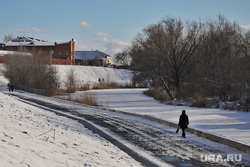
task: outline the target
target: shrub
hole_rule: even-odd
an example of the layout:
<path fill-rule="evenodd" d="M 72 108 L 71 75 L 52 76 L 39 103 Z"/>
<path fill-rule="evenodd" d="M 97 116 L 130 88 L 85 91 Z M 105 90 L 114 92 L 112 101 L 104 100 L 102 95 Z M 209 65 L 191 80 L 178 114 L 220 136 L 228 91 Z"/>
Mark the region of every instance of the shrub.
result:
<path fill-rule="evenodd" d="M 149 96 L 154 97 L 154 99 L 158 100 L 162 102 L 165 102 L 171 100 L 169 96 L 167 94 L 163 89 L 159 87 L 160 88 L 153 88 L 146 91 L 143 93 Z"/>
<path fill-rule="evenodd" d="M 96 93 L 92 92 L 85 92 L 81 95 L 80 96 L 80 97 L 76 99 L 74 99 L 70 96 L 68 100 L 71 101 L 77 102 L 78 103 L 85 104 L 93 106 L 98 106 L 97 100 L 98 98 Z"/>
<path fill-rule="evenodd" d="M 71 69 L 70 68 L 68 72 L 67 70 L 67 74 L 66 77 L 67 79 L 65 83 L 66 91 L 68 93 L 73 93 L 77 91 L 78 90 L 77 85 L 78 82 L 76 78 L 75 70 L 72 68 Z"/>
<path fill-rule="evenodd" d="M 98 83 L 100 84 L 95 84 L 93 87 L 93 89 L 110 89 L 110 87 L 105 83 Z"/>
<path fill-rule="evenodd" d="M 64 95 L 66 93 L 65 90 L 61 89 L 47 89 L 46 92 L 46 96 L 51 96 L 60 95 Z"/>
<path fill-rule="evenodd" d="M 235 102 L 225 102 L 224 107 L 223 105 L 223 109 L 228 110 L 238 110 L 239 111 L 241 107 L 239 106 L 241 105 Z"/>
<path fill-rule="evenodd" d="M 198 95 L 197 96 L 194 100 L 191 105 L 191 107 L 198 107 L 203 108 L 201 107 L 206 107 L 206 101 L 202 96 Z"/>
<path fill-rule="evenodd" d="M 93 89 L 113 89 L 118 88 L 117 84 L 115 83 L 108 83 L 110 84 L 104 83 L 100 83 L 95 85 L 94 84 Z"/>
<path fill-rule="evenodd" d="M 81 85 L 79 89 L 79 91 L 85 91 L 90 90 L 90 84 L 83 84 L 85 85 Z"/>
<path fill-rule="evenodd" d="M 69 85 L 66 89 L 66 93 L 73 93 L 77 91 L 79 89 L 74 85 L 70 86 Z"/>
<path fill-rule="evenodd" d="M 58 87 L 59 83 L 57 72 L 56 68 L 50 64 L 50 59 L 43 54 L 45 53 L 33 51 L 32 53 L 18 52 L 13 55 L 8 55 L 4 57 L 5 68 L 3 71 L 3 75 L 8 79 L 11 84 L 17 85 L 21 85 L 26 86 L 31 88 L 42 89 L 48 91 L 51 89 L 55 89 Z"/>

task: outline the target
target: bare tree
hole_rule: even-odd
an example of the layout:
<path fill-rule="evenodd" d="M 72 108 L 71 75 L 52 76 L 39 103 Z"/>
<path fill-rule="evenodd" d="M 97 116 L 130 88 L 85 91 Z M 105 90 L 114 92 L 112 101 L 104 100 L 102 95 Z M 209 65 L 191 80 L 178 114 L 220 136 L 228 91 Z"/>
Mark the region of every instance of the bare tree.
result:
<path fill-rule="evenodd" d="M 14 37 L 14 35 L 12 34 L 6 34 L 8 35 L 4 35 L 3 41 L 6 43 L 13 39 Z"/>
<path fill-rule="evenodd" d="M 235 23 L 231 23 L 223 16 L 219 15 L 216 21 L 210 21 L 204 24 L 204 28 L 201 37 L 199 51 L 197 52 L 199 59 L 199 65 L 197 70 L 196 77 L 202 80 L 203 84 L 201 83 L 199 84 L 205 85 L 213 91 L 224 101 L 228 100 L 229 96 L 239 83 L 238 84 L 239 80 L 235 80 L 241 76 L 245 76 L 237 72 L 244 70 L 242 68 L 240 71 L 240 62 L 242 55 L 240 44 L 241 39 L 239 26 Z"/>
<path fill-rule="evenodd" d="M 181 85 L 185 82 L 187 78 L 190 74 L 192 70 L 191 66 L 192 60 L 191 58 L 196 50 L 198 45 L 199 31 L 199 27 L 198 23 L 194 22 L 187 22 L 184 24 L 180 19 L 176 19 L 171 17 L 165 17 L 162 21 L 155 25 L 152 25 L 144 29 L 143 33 L 138 36 L 133 43 L 130 49 L 130 53 L 134 67 L 153 79 L 156 79 L 160 81 L 160 84 L 167 93 L 171 99 L 181 96 Z"/>
<path fill-rule="evenodd" d="M 70 68 L 67 72 L 67 76 L 66 74 L 67 79 L 65 83 L 65 87 L 66 87 L 68 93 L 72 93 L 76 91 L 77 87 L 78 81 L 76 78 L 75 70 L 72 68 Z"/>
<path fill-rule="evenodd" d="M 120 53 L 117 53 L 115 56 L 115 62 L 120 65 L 122 66 L 129 67 L 131 65 L 131 61 L 132 61 L 131 57 L 127 51 L 126 50 Z"/>
<path fill-rule="evenodd" d="M 58 84 L 59 84 L 58 81 L 56 67 L 50 64 L 50 58 L 46 56 L 43 52 L 38 51 L 34 51 L 29 59 L 29 64 L 30 76 L 29 76 L 31 79 L 29 83 L 32 86 L 30 87 L 36 88 L 48 90 L 49 89 L 57 88 Z"/>
<path fill-rule="evenodd" d="M 250 57 L 250 29 L 245 35 L 244 33 L 243 41 L 243 45 L 245 53 L 245 55 Z"/>
<path fill-rule="evenodd" d="M 58 81 L 56 69 L 55 67 L 49 64 L 49 58 L 46 57 L 43 53 L 34 51 L 35 52 L 30 53 L 18 52 L 16 54 L 12 55 L 6 56 L 4 60 L 5 64 L 5 69 L 3 72 L 4 76 L 13 84 L 23 85 L 26 86 L 34 88 L 43 89 L 45 90 L 54 89 L 58 87 Z"/>
<path fill-rule="evenodd" d="M 86 55 L 85 54 L 84 52 L 82 55 L 82 65 L 88 65 L 88 59 Z"/>
<path fill-rule="evenodd" d="M 12 57 L 9 55 L 7 55 L 4 57 L 5 67 L 2 71 L 3 75 L 8 79 L 9 79 L 9 81 L 12 85 L 14 77 L 15 75 L 14 76 L 15 67 L 15 63 L 14 59 L 15 60 L 13 56 Z"/>
<path fill-rule="evenodd" d="M 3 71 L 4 75 L 8 80 L 9 78 L 10 83 L 25 85 L 26 85 L 28 78 L 29 68 L 29 64 L 27 63 L 28 55 L 26 54 L 20 53 L 22 52 L 17 52 L 17 53 L 5 56 L 4 60 L 5 64 L 5 70 Z"/>

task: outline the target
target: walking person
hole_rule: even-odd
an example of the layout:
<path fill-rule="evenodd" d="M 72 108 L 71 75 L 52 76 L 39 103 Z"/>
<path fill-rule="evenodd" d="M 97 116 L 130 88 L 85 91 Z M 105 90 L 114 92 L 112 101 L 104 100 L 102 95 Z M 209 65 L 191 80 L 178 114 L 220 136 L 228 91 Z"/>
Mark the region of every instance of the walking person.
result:
<path fill-rule="evenodd" d="M 12 83 L 10 86 L 11 91 L 13 92 L 14 88 L 14 85 Z"/>
<path fill-rule="evenodd" d="M 181 116 L 180 114 L 178 126 L 182 129 L 182 137 L 185 138 L 186 137 L 185 133 L 185 129 L 188 128 L 189 123 L 189 119 L 187 115 L 186 116 L 186 112 L 187 111 L 183 110 Z"/>
<path fill-rule="evenodd" d="M 11 92 L 13 92 L 14 88 L 13 84 L 8 83 L 7 85 L 8 87 L 9 92 L 13 91 Z"/>
<path fill-rule="evenodd" d="M 11 84 L 9 83 L 7 84 L 9 92 L 11 91 Z"/>

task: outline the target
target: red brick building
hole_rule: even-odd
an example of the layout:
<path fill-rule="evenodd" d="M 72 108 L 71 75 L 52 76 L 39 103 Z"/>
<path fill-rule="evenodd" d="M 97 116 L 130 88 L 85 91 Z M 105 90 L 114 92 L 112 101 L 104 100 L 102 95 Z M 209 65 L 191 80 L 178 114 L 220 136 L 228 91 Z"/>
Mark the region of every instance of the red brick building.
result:
<path fill-rule="evenodd" d="M 5 44 L 5 49 L 9 51 L 21 51 L 30 52 L 39 51 L 43 52 L 52 59 L 52 63 L 55 64 L 75 64 L 75 43 L 73 39 L 71 41 L 67 42 L 50 42 L 33 38 L 29 37 L 27 37 L 21 36 L 23 37 L 18 37 L 13 39 Z"/>

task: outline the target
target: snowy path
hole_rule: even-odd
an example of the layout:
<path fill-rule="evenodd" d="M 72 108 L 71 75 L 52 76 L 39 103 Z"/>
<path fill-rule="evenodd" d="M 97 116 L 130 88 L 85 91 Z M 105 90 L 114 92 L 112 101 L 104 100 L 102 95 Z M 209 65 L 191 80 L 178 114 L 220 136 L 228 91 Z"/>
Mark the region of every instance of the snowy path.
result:
<path fill-rule="evenodd" d="M 220 144 L 212 142 L 202 139 L 190 134 L 188 140 L 180 138 L 179 135 L 175 134 L 172 128 L 135 117 L 109 112 L 103 110 L 91 108 L 85 106 L 74 104 L 67 102 L 63 102 L 46 98 L 34 96 L 33 97 L 25 95 L 18 96 L 29 101 L 35 102 L 36 104 L 43 105 L 50 108 L 65 112 L 90 121 L 97 126 L 103 131 L 112 135 L 120 137 L 115 137 L 121 142 L 130 147 L 141 155 L 149 153 L 151 155 L 145 157 L 152 160 L 152 156 L 163 160 L 176 166 L 221 166 L 243 166 L 245 165 L 229 162 L 221 162 L 217 163 L 211 162 L 201 162 L 200 154 L 214 154 L 218 153 L 226 155 L 230 153 L 240 154 L 240 152 Z M 244 158 L 242 162 L 250 165 L 248 159 L 250 159 L 249 155 L 244 154 Z M 166 164 L 158 166 L 166 166 Z"/>

